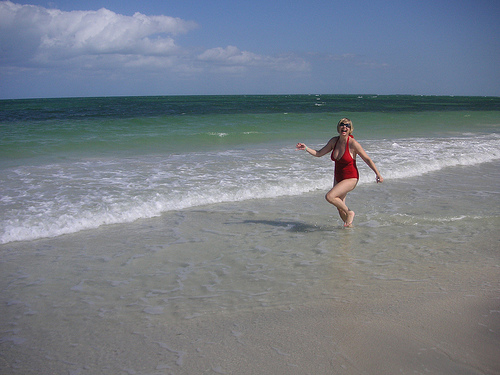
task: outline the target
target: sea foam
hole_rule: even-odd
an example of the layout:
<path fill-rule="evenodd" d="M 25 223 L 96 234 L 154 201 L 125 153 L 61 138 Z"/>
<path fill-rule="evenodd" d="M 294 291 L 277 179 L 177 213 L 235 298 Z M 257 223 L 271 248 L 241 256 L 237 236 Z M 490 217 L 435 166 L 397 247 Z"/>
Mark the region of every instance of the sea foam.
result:
<path fill-rule="evenodd" d="M 123 223 L 158 216 L 165 212 L 220 203 L 298 195 L 318 190 L 326 191 L 332 186 L 333 164 L 328 156 L 319 159 L 288 147 L 272 149 L 264 148 L 191 153 L 183 155 L 160 155 L 120 159 L 99 158 L 36 166 L 23 166 L 7 169 L 2 176 L 3 194 L 1 198 L 0 243 L 58 236 L 111 224 Z M 433 138 L 405 138 L 394 140 L 360 141 L 386 180 L 411 178 L 452 167 L 465 165 L 472 166 L 500 159 L 500 136 Z M 360 185 L 376 181 L 373 173 L 358 156 L 357 161 L 361 176 Z"/>

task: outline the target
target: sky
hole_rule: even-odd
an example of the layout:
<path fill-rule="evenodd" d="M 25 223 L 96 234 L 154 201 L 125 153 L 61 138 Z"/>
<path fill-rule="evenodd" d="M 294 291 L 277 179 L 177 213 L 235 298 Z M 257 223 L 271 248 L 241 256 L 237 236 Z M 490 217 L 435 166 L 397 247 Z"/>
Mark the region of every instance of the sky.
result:
<path fill-rule="evenodd" d="M 32 1 L 0 1 L 0 99 L 57 97 L 255 94 L 381 94 L 500 96 L 500 0 L 180 0 L 64 0 Z"/>

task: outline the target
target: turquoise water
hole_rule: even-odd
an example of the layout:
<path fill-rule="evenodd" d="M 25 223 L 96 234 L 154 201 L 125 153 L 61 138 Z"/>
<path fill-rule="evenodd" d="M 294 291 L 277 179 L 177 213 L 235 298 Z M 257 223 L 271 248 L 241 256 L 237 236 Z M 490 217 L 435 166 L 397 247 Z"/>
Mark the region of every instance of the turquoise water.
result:
<path fill-rule="evenodd" d="M 0 201 L 0 243 L 48 237 L 160 215 L 164 212 L 208 204 L 297 195 L 328 188 L 332 178 L 332 164 L 326 157 L 318 161 L 294 150 L 294 145 L 300 141 L 318 149 L 334 136 L 336 123 L 342 117 L 352 118 L 355 130 L 354 134 L 374 160 L 386 179 L 404 179 L 459 165 L 476 165 L 500 159 L 500 98 L 465 97 L 292 95 L 288 96 L 211 96 L 44 99 L 0 101 L 0 165 L 2 193 Z M 361 184 L 373 181 L 372 172 L 361 165 Z"/>
<path fill-rule="evenodd" d="M 0 101 L 1 147 L 1 160 L 61 153 L 113 154 L 118 151 L 127 154 L 158 152 L 162 153 L 194 151 L 267 141 L 293 140 L 297 137 L 310 136 L 322 137 L 331 135 L 332 123 L 342 116 L 354 117 L 360 126 L 357 132 L 361 136 L 382 137 L 408 135 L 425 135 L 427 131 L 448 136 L 450 132 L 483 131 L 493 131 L 498 122 L 500 98 L 400 96 L 338 96 L 296 95 L 292 96 L 225 96 L 90 98 L 14 100 Z"/>

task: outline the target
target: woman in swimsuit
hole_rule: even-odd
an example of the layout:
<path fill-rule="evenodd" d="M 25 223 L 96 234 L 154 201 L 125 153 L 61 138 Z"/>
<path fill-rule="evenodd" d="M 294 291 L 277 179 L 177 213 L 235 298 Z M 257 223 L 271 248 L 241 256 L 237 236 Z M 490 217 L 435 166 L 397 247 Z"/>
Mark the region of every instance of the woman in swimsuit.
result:
<path fill-rule="evenodd" d="M 309 148 L 304 143 L 297 143 L 297 150 L 305 150 L 310 154 L 316 157 L 322 157 L 331 151 L 331 158 L 335 163 L 334 186 L 325 196 L 326 200 L 337 208 L 340 216 L 344 222 L 344 227 L 351 227 L 355 213 L 347 207 L 345 202 L 347 193 L 353 190 L 357 185 L 359 178 L 359 174 L 356 165 L 356 156 L 359 155 L 368 166 L 375 172 L 377 183 L 381 183 L 383 179 L 374 163 L 361 146 L 352 136 L 353 128 L 352 122 L 347 118 L 342 118 L 337 125 L 338 136 L 331 138 L 327 144 L 319 151 Z"/>

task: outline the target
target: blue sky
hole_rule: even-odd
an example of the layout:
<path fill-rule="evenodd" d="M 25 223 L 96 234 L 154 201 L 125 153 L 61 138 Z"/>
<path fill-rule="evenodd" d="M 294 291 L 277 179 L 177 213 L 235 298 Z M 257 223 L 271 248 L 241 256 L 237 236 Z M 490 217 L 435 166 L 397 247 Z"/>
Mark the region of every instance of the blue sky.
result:
<path fill-rule="evenodd" d="M 70 0 L 34 1 L 0 1 L 0 98 L 137 95 L 244 94 L 370 94 L 463 95 L 500 95 L 500 2 L 493 0 L 352 0 L 246 0 L 144 0 L 78 1 Z"/>

